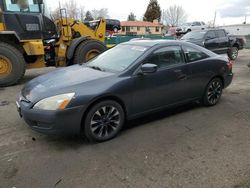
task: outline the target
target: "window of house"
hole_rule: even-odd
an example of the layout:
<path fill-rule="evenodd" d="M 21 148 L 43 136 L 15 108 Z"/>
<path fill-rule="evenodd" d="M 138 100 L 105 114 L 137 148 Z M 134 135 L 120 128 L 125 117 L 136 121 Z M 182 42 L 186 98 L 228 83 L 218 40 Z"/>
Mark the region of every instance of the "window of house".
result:
<path fill-rule="evenodd" d="M 125 32 L 125 26 L 122 26 L 122 32 Z"/>
<path fill-rule="evenodd" d="M 137 27 L 137 31 L 140 31 L 140 27 Z"/>
<path fill-rule="evenodd" d="M 130 32 L 130 27 L 128 26 L 126 26 L 126 31 L 129 32 Z"/>
<path fill-rule="evenodd" d="M 171 66 L 184 63 L 185 62 L 183 57 L 182 55 L 182 51 L 180 46 L 168 46 L 170 47 L 165 47 L 157 50 L 151 55 L 147 61 L 147 63 L 150 63 L 158 65 L 158 68 L 161 69 Z"/>
<path fill-rule="evenodd" d="M 209 56 L 203 52 L 194 48 L 186 46 L 183 46 L 184 50 L 186 54 L 187 60 L 189 62 L 193 62 L 208 58 Z"/>
<path fill-rule="evenodd" d="M 159 27 L 156 27 L 155 31 L 158 32 L 159 32 Z"/>

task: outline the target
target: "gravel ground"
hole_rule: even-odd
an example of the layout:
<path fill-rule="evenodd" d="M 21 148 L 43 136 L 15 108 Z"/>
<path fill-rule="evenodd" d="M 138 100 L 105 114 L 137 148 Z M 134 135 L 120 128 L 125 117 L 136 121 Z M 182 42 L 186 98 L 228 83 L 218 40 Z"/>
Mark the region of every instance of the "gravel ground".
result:
<path fill-rule="evenodd" d="M 17 114 L 15 104 L 15 99 L 23 84 L 12 87 L 0 89 L 0 188 L 21 188 L 86 187 L 188 187 L 221 187 L 250 188 L 250 68 L 246 67 L 250 60 L 250 50 L 242 50 L 234 67 L 235 77 L 232 85 L 224 91 L 224 95 L 220 103 L 216 107 L 206 108 L 196 104 L 192 104 L 169 110 L 142 118 L 129 123 L 119 137 L 109 142 L 98 144 L 90 144 L 75 136 L 63 138 L 45 136 L 31 131 Z M 54 70 L 54 68 L 28 70 L 23 83 L 41 74 Z"/>

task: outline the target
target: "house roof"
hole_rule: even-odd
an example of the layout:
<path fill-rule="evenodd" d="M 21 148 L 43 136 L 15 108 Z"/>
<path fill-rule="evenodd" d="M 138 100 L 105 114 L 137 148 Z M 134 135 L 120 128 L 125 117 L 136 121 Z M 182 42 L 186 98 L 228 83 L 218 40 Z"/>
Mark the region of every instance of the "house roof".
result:
<path fill-rule="evenodd" d="M 159 23 L 157 23 L 142 21 L 122 21 L 121 24 L 121 26 L 125 26 L 140 27 L 152 27 L 163 26 Z"/>

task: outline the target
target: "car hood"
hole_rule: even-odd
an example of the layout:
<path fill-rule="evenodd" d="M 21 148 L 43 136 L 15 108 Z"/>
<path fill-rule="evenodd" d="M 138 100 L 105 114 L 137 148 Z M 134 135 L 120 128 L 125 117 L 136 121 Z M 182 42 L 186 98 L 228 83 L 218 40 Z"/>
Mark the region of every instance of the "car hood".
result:
<path fill-rule="evenodd" d="M 183 41 L 188 42 L 201 46 L 203 46 L 203 40 L 201 39 L 180 39 Z"/>
<path fill-rule="evenodd" d="M 40 76 L 32 80 L 28 83 L 25 86 L 22 90 L 22 96 L 26 98 L 28 100 L 32 102 L 33 102 L 39 99 L 54 95 L 61 94 L 64 92 L 75 92 L 73 88 L 77 85 L 82 84 L 107 77 L 114 75 L 114 73 L 106 72 L 104 72 L 90 68 L 79 65 L 75 65 L 70 67 L 64 68 L 62 68 L 53 72 Z"/>

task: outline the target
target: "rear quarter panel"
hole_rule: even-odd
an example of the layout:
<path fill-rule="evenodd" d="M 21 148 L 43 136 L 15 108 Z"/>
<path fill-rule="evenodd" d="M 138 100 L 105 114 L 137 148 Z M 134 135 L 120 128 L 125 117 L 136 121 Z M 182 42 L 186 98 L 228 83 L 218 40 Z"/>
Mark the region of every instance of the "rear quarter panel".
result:
<path fill-rule="evenodd" d="M 227 73 L 227 68 L 226 61 L 221 59 L 222 58 L 215 57 L 213 58 L 207 58 L 209 59 L 193 62 L 188 64 L 190 85 L 190 88 L 193 88 L 193 92 L 198 96 L 195 97 L 202 97 L 206 88 L 207 84 L 215 77 L 220 77 L 224 79 L 226 77 Z"/>

